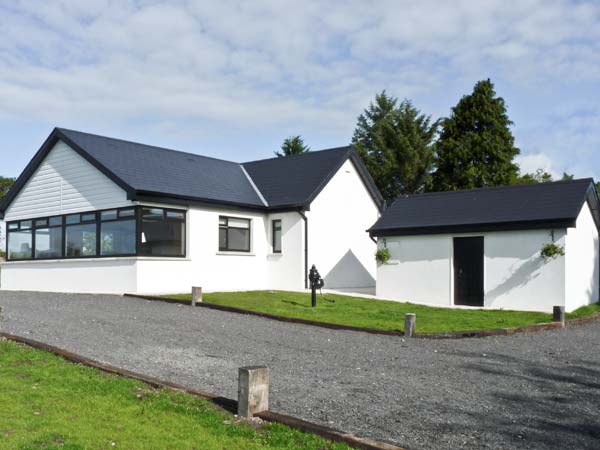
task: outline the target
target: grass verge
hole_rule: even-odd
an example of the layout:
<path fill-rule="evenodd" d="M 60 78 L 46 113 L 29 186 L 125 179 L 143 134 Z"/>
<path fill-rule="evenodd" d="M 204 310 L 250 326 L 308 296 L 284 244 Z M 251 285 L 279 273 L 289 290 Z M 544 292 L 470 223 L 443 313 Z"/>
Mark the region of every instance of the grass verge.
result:
<path fill-rule="evenodd" d="M 408 303 L 378 300 L 330 294 L 319 295 L 316 309 L 311 307 L 310 294 L 284 291 L 248 291 L 244 292 L 229 292 L 207 293 L 203 295 L 203 301 L 207 303 L 232 307 L 289 318 L 305 319 L 318 322 L 329 323 L 390 331 L 403 331 L 405 313 L 417 313 L 417 333 L 435 333 L 515 327 L 550 322 L 552 318 L 551 314 L 532 312 L 501 310 L 453 309 L 425 306 Z M 568 318 L 583 317 L 600 310 L 600 304 L 594 304 L 579 309 L 567 315 Z M 191 301 L 191 294 L 164 296 L 180 300 Z"/>
<path fill-rule="evenodd" d="M 299 449 L 326 449 L 337 450 L 348 449 L 347 445 L 325 441 L 317 436 L 301 432 L 279 424 L 264 424 L 255 427 L 242 422 L 236 422 L 235 418 L 203 399 L 166 389 L 155 389 L 137 381 L 101 372 L 95 369 L 70 363 L 57 356 L 4 340 L 0 341 L 0 448 L 7 450 L 23 450 L 144 449 Z"/>

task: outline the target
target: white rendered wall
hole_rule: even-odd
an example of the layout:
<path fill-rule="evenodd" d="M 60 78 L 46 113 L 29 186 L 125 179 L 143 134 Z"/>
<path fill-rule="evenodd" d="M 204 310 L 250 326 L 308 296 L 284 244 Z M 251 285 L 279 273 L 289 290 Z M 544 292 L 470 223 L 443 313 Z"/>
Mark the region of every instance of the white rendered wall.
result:
<path fill-rule="evenodd" d="M 389 237 L 378 239 L 381 247 L 384 239 L 391 255 L 389 263 L 378 266 L 376 292 L 377 297 L 396 299 L 405 301 L 447 306 L 452 302 L 451 288 L 452 248 L 452 240 L 445 235 L 426 235 L 424 236 Z"/>
<path fill-rule="evenodd" d="M 309 267 L 314 264 L 325 280 L 327 288 L 362 288 L 375 286 L 376 267 L 375 258 L 376 245 L 369 237 L 366 231 L 379 217 L 378 209 L 352 162 L 347 160 L 311 204 L 307 213 L 309 228 Z"/>
<path fill-rule="evenodd" d="M 48 216 L 75 212 L 101 209 L 124 206 L 131 204 L 127 199 L 125 191 L 108 178 L 62 141 L 59 141 L 49 153 L 22 189 L 6 211 L 4 219 L 6 221 Z"/>
<path fill-rule="evenodd" d="M 134 258 L 110 258 L 108 259 L 88 259 L 76 260 L 11 262 L 2 264 L 0 272 L 0 286 L 2 290 L 18 290 L 56 292 L 93 293 L 113 293 L 136 292 L 136 263 Z"/>
<path fill-rule="evenodd" d="M 567 232 L 565 249 L 566 271 L 566 310 L 570 312 L 582 306 L 597 302 L 599 298 L 599 252 L 598 231 L 590 211 L 589 206 L 586 201 L 577 219 L 575 228 L 569 228 Z"/>
<path fill-rule="evenodd" d="M 268 238 L 267 271 L 267 283 L 268 289 L 283 290 L 302 290 L 304 287 L 304 222 L 298 212 L 289 212 L 287 213 L 280 213 L 270 214 L 268 218 L 266 234 Z M 281 219 L 282 223 L 282 252 L 277 254 L 272 253 L 272 231 L 271 220 Z"/>
<path fill-rule="evenodd" d="M 470 236 L 484 236 L 484 306 L 490 308 L 541 311 L 551 312 L 553 305 L 565 305 L 565 257 L 547 261 L 540 256 L 542 246 L 551 241 L 551 230 L 527 230 L 450 235 L 450 234 L 397 237 L 387 237 L 386 241 L 391 254 L 390 263 L 378 266 L 377 296 L 385 298 L 444 306 L 454 306 L 453 237 Z M 565 246 L 565 229 L 554 231 L 555 242 Z M 379 245 L 383 247 L 383 238 L 379 238 Z"/>

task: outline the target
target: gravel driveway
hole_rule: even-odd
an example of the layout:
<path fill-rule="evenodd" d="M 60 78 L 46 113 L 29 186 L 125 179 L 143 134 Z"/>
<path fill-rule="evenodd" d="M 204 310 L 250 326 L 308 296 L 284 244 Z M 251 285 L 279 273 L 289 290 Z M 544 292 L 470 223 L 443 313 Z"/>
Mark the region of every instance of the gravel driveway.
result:
<path fill-rule="evenodd" d="M 114 296 L 0 292 L 0 305 L 4 309 L 1 327 L 3 331 L 39 340 L 108 363 L 197 388 L 235 398 L 237 387 L 237 367 L 262 363 L 272 369 L 271 409 L 343 430 L 392 442 L 410 449 L 600 449 L 600 322 L 570 329 L 492 338 L 438 341 L 372 335 L 355 332 L 330 330 L 199 308 Z"/>

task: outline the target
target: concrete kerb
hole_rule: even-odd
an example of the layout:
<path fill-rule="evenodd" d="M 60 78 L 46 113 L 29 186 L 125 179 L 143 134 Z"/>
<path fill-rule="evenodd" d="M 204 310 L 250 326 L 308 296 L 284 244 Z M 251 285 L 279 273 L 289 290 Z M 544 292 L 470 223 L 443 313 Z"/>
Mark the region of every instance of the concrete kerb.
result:
<path fill-rule="evenodd" d="M 211 393 L 195 389 L 111 365 L 38 341 L 8 333 L 0 332 L 0 338 L 22 344 L 57 355 L 68 361 L 100 370 L 104 372 L 137 380 L 156 388 L 163 388 L 170 389 L 206 399 L 224 410 L 234 414 L 238 412 L 239 405 L 238 401 Z M 254 413 L 253 416 L 268 422 L 279 423 L 304 432 L 314 434 L 329 440 L 345 443 L 352 448 L 364 450 L 407 450 L 396 445 L 361 437 L 323 426 L 290 416 L 266 410 Z M 256 367 L 240 368 L 240 370 L 257 369 Z"/>
<path fill-rule="evenodd" d="M 565 320 L 564 325 L 560 322 L 550 322 L 516 327 L 504 328 L 435 333 L 415 333 L 410 337 L 425 339 L 451 339 L 478 338 L 492 336 L 506 336 L 521 333 L 530 333 L 581 325 L 593 321 L 600 320 L 600 311 L 587 317 Z M 408 337 L 402 331 L 383 330 L 345 325 L 312 321 L 304 319 L 290 318 L 232 307 L 202 302 L 195 305 L 197 307 L 260 317 L 283 322 L 295 323 L 337 330 L 354 331 L 372 334 L 397 336 Z M 124 296 L 152 301 L 180 304 L 191 306 L 189 301 L 163 297 L 133 294 L 124 294 Z"/>

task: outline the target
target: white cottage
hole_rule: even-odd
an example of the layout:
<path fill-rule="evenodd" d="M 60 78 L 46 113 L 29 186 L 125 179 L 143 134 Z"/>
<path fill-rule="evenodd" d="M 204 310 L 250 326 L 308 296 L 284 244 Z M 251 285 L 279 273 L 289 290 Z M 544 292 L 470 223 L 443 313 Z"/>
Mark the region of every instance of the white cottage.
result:
<path fill-rule="evenodd" d="M 330 288 L 368 288 L 374 286 L 376 269 L 373 255 L 376 247 L 364 230 L 378 218 L 382 207 L 382 198 L 356 152 L 350 147 L 310 152 L 302 155 L 256 161 L 242 164 L 64 129 L 57 128 L 49 136 L 0 205 L 0 214 L 7 224 L 7 261 L 1 267 L 0 289 L 73 292 L 157 294 L 188 291 L 193 284 L 208 290 L 282 289 L 299 290 L 305 287 L 308 266 L 315 263 Z"/>
<path fill-rule="evenodd" d="M 599 255 L 598 232 L 600 221 L 598 196 L 592 178 L 571 181 L 415 195 L 399 198 L 369 230 L 370 235 L 377 238 L 379 247 L 388 249 L 391 259 L 378 266 L 376 292 L 379 297 L 443 306 L 456 305 L 520 310 L 551 311 L 553 306 L 564 306 L 567 312 L 599 300 Z M 542 248 L 554 253 L 554 257 L 542 256 Z"/>

